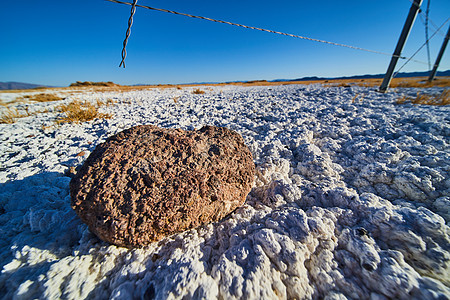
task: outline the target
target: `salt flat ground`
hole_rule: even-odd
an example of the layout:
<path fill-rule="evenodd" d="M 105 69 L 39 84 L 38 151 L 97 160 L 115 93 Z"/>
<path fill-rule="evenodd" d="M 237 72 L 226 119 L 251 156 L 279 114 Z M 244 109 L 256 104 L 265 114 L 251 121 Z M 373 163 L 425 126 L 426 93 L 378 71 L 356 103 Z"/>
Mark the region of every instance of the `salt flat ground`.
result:
<path fill-rule="evenodd" d="M 327 87 L 320 85 L 239 87 L 233 86 L 200 87 L 206 94 L 193 94 L 194 87 L 143 90 L 124 92 L 88 92 L 74 94 L 59 102 L 28 103 L 29 111 L 48 111 L 18 119 L 14 124 L 0 124 L 0 297 L 7 299 L 200 299 L 448 299 L 450 295 L 450 151 L 450 107 L 395 104 L 399 96 L 442 92 L 440 88 L 423 89 L 400 88 L 383 95 L 368 87 Z M 175 235 L 141 249 L 130 250 L 109 245 L 94 236 L 70 208 L 68 169 L 82 164 L 92 150 L 109 136 L 139 123 L 187 129 L 199 128 L 206 124 L 227 127 L 240 133 L 251 150 L 257 169 L 255 184 L 244 205 L 222 221 Z M 113 114 L 113 118 L 57 125 L 55 106 L 77 100 L 106 102 L 109 98 L 115 103 L 100 108 L 101 112 Z M 2 94 L 6 103 L 18 95 Z"/>

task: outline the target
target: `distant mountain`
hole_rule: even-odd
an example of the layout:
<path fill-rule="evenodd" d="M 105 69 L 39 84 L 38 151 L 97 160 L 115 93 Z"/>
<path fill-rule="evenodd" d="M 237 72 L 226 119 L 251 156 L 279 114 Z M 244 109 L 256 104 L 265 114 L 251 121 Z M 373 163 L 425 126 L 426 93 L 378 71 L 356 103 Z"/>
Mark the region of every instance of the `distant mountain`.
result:
<path fill-rule="evenodd" d="M 41 87 L 46 87 L 46 86 L 19 82 L 0 82 L 0 90 L 7 90 L 26 89 L 31 89 Z"/>
<path fill-rule="evenodd" d="M 315 77 L 317 76 L 310 77 L 305 77 L 294 79 L 280 79 L 272 80 L 272 82 L 295 81 L 307 81 L 322 80 L 345 79 L 375 79 L 384 78 L 385 74 L 377 74 L 371 75 L 368 74 L 364 75 L 360 75 L 341 77 Z M 396 78 L 409 77 L 426 77 L 430 75 L 428 71 L 423 72 L 402 72 L 397 74 Z M 450 76 L 450 69 L 445 71 L 438 71 L 435 76 Z"/>

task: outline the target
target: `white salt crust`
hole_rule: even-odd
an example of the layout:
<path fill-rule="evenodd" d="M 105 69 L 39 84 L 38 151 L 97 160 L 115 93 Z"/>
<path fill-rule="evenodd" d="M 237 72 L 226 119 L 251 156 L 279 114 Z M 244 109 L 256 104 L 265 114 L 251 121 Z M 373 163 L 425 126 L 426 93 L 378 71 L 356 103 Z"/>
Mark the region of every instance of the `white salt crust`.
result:
<path fill-rule="evenodd" d="M 439 93 L 442 89 L 399 89 L 383 95 L 370 88 L 290 85 L 273 87 L 200 87 L 207 93 L 195 96 L 190 88 L 155 89 L 122 93 L 117 92 L 76 94 L 58 102 L 17 104 L 29 106 L 29 111 L 50 110 L 33 116 L 19 119 L 15 124 L 0 124 L 0 297 L 8 299 L 364 299 L 448 299 L 450 295 L 450 154 L 449 150 L 450 116 L 448 107 L 396 105 L 395 100 L 405 94 L 414 95 L 418 92 Z M 68 168 L 80 165 L 94 148 L 112 134 L 139 124 L 192 129 L 207 125 L 225 126 L 240 133 L 251 150 L 257 167 L 255 184 L 244 205 L 222 221 L 172 236 L 141 249 L 130 250 L 106 244 L 93 235 L 70 208 Z M 56 106 L 76 99 L 95 102 L 111 99 L 117 103 L 100 109 L 115 118 L 76 124 L 55 125 Z M 16 95 L 6 94 L 4 102 L 11 102 Z"/>

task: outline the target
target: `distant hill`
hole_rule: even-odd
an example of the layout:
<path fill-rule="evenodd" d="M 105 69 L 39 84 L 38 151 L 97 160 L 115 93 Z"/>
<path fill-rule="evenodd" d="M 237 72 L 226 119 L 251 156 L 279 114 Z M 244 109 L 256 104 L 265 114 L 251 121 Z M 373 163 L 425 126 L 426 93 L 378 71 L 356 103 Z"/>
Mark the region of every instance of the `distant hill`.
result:
<path fill-rule="evenodd" d="M 48 86 L 33 84 L 18 82 L 0 82 L 0 90 L 14 90 L 27 89 L 31 89 L 41 87 L 46 87 Z"/>
<path fill-rule="evenodd" d="M 106 82 L 94 82 L 88 81 L 80 82 L 82 81 L 78 81 L 70 84 L 70 87 L 78 87 L 97 86 L 107 87 L 116 86 L 120 86 L 110 81 Z"/>
<path fill-rule="evenodd" d="M 305 77 L 294 79 L 280 79 L 272 80 L 272 82 L 293 81 L 313 81 L 317 80 L 350 79 L 375 79 L 384 78 L 385 74 L 378 74 L 372 75 L 366 74 L 368 75 L 359 75 L 343 77 L 315 77 L 317 76 L 309 77 Z M 428 71 L 423 72 L 402 72 L 397 74 L 396 78 L 409 77 L 426 77 L 430 75 Z M 450 69 L 445 71 L 438 71 L 435 76 L 450 76 Z"/>
<path fill-rule="evenodd" d="M 294 79 L 280 79 L 270 80 L 269 82 L 299 81 L 308 81 L 342 79 L 373 79 L 384 78 L 385 74 L 368 74 L 364 75 L 359 75 L 339 77 L 321 77 L 313 76 L 305 77 Z M 28 89 L 43 87 L 52 87 L 50 86 L 40 85 L 18 82 L 0 82 L 0 90 Z M 422 72 L 402 72 L 397 74 L 396 78 L 407 77 L 425 77 L 429 76 L 429 71 L 424 71 Z M 116 84 L 112 82 L 83 82 L 77 81 L 69 86 L 87 86 L 91 85 L 108 86 L 116 86 Z M 450 76 L 450 69 L 445 71 L 438 71 L 436 76 Z M 228 83 L 251 82 L 263 82 L 266 80 L 254 80 L 252 81 L 237 81 L 225 82 Z M 195 83 L 186 83 L 189 84 L 214 84 L 220 82 L 197 82 Z M 153 84 L 136 84 L 133 86 L 148 85 L 155 85 Z"/>

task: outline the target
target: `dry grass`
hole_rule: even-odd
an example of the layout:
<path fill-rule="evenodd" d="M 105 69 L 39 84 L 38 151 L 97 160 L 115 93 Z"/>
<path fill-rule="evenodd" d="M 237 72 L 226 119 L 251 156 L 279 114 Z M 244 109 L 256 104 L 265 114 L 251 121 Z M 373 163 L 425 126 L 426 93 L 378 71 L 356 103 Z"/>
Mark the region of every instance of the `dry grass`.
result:
<path fill-rule="evenodd" d="M 431 82 L 428 82 L 426 77 L 418 77 L 416 78 L 399 78 L 395 80 L 394 79 L 390 86 L 394 88 L 399 87 L 407 87 L 405 88 L 412 87 L 420 88 L 437 87 L 450 87 L 450 77 L 440 77 L 436 79 Z"/>
<path fill-rule="evenodd" d="M 450 103 L 450 90 L 446 88 L 441 94 L 435 95 L 423 94 L 417 93 L 416 97 L 404 96 L 398 99 L 396 103 L 399 104 L 410 103 L 414 104 L 427 105 L 438 105 L 440 106 L 445 105 L 449 105 Z"/>
<path fill-rule="evenodd" d="M 191 93 L 196 94 L 205 94 L 205 91 L 202 90 L 198 88 L 196 89 Z"/>
<path fill-rule="evenodd" d="M 82 81 L 78 81 L 69 85 L 71 86 L 69 87 L 79 87 L 94 86 L 109 87 L 116 86 L 120 86 L 110 81 L 106 82 L 92 82 L 88 81 L 80 82 Z"/>
<path fill-rule="evenodd" d="M 224 86 L 228 85 L 247 86 L 273 86 L 297 84 L 307 85 L 314 84 L 322 84 L 331 86 L 344 85 L 370 87 L 377 87 L 381 85 L 382 79 L 329 79 L 327 80 L 297 81 L 271 82 L 260 80 L 244 82 L 233 82 L 213 84 L 207 84 L 210 86 Z M 206 86 L 201 84 L 188 84 L 180 85 L 164 84 L 154 85 L 132 86 L 124 86 L 112 83 L 113 82 L 101 82 L 97 83 L 93 82 L 79 82 L 80 84 L 75 83 L 74 86 L 62 88 L 46 88 L 47 91 L 51 91 L 55 90 L 59 92 L 66 90 L 70 90 L 71 93 L 78 92 L 83 92 L 84 90 L 95 91 L 109 91 L 122 92 L 140 90 L 144 90 L 154 88 L 164 89 L 167 88 L 172 88 L 181 89 L 185 87 L 195 87 Z M 391 87 L 450 87 L 450 77 L 437 77 L 432 83 L 428 83 L 426 77 L 416 77 L 412 78 L 394 78 L 391 83 Z M 36 91 L 39 89 L 32 89 L 28 90 L 10 90 L 0 91 L 0 93 L 23 92 L 29 92 Z"/>
<path fill-rule="evenodd" d="M 11 124 L 15 122 L 17 118 L 21 118 L 26 116 L 28 115 L 21 114 L 16 108 L 10 109 L 12 108 L 8 108 L 3 112 L 1 113 L 0 118 L 0 124 Z"/>
<path fill-rule="evenodd" d="M 416 77 L 412 78 L 395 78 L 391 80 L 390 88 L 410 88 L 414 87 L 417 88 L 440 87 L 450 87 L 450 77 L 439 77 L 431 82 L 427 82 L 427 77 Z M 351 86 L 374 87 L 378 87 L 382 84 L 382 79 L 375 79 L 342 79 L 319 81 L 297 82 L 306 84 L 321 83 L 330 86 L 346 87 Z"/>
<path fill-rule="evenodd" d="M 63 94 L 66 89 L 70 93 L 82 93 L 86 91 L 105 92 L 122 92 L 151 89 L 155 88 L 162 89 L 171 88 L 182 89 L 186 87 L 203 87 L 206 85 L 198 84 L 189 84 L 179 85 L 165 84 L 153 85 L 131 86 L 124 86 L 108 82 L 78 82 L 69 87 L 61 88 L 45 88 L 49 92 L 56 91 Z M 318 84 L 322 84 L 328 86 L 348 86 L 377 87 L 381 85 L 383 79 L 330 79 L 326 80 L 298 81 L 271 82 L 259 80 L 244 82 L 233 82 L 213 84 L 208 84 L 208 86 L 225 86 L 229 85 L 242 86 L 273 86 L 299 84 L 303 85 Z M 417 87 L 421 88 L 432 87 L 450 87 L 450 77 L 437 77 L 432 83 L 428 83 L 426 77 L 417 77 L 413 78 L 394 78 L 391 83 L 390 88 L 401 87 Z M 31 89 L 29 90 L 10 90 L 0 91 L 0 93 L 27 93 L 39 90 L 37 89 Z"/>
<path fill-rule="evenodd" d="M 247 81 L 243 83 L 245 84 L 263 84 L 267 83 L 267 80 L 251 80 L 253 81 Z"/>
<path fill-rule="evenodd" d="M 104 106 L 110 106 L 118 102 L 110 98 L 109 98 L 105 101 L 107 102 L 103 102 L 99 100 L 96 101 L 97 107 Z"/>
<path fill-rule="evenodd" d="M 364 98 L 364 95 L 358 94 L 356 94 L 352 99 L 352 103 L 355 103 L 358 98 L 359 97 L 360 97 L 359 100 L 359 102 L 362 102 Z"/>
<path fill-rule="evenodd" d="M 103 105 L 103 103 L 97 100 L 97 106 L 92 104 L 88 102 L 83 102 L 76 100 L 68 104 L 64 104 L 60 105 L 55 109 L 65 115 L 56 120 L 57 124 L 66 123 L 71 123 L 75 122 L 76 123 L 89 121 L 94 119 L 103 118 L 110 118 L 113 116 L 109 114 L 104 114 L 99 112 L 98 109 L 99 106 Z"/>
<path fill-rule="evenodd" d="M 338 84 L 337 83 L 337 87 L 343 87 L 347 88 L 351 87 L 351 85 L 347 83 L 343 82 Z"/>
<path fill-rule="evenodd" d="M 54 94 L 42 93 L 40 94 L 32 95 L 28 95 L 24 96 L 20 99 L 18 100 L 26 100 L 38 102 L 46 102 L 63 100 L 63 98 L 56 95 Z"/>
<path fill-rule="evenodd" d="M 40 113 L 47 113 L 48 109 L 41 110 L 37 110 L 32 112 L 29 111 L 29 107 L 27 106 L 23 109 L 25 113 L 21 113 L 17 108 L 8 108 L 0 114 L 0 124 L 10 124 L 15 123 L 15 121 L 19 118 L 27 117 L 39 114 Z"/>

